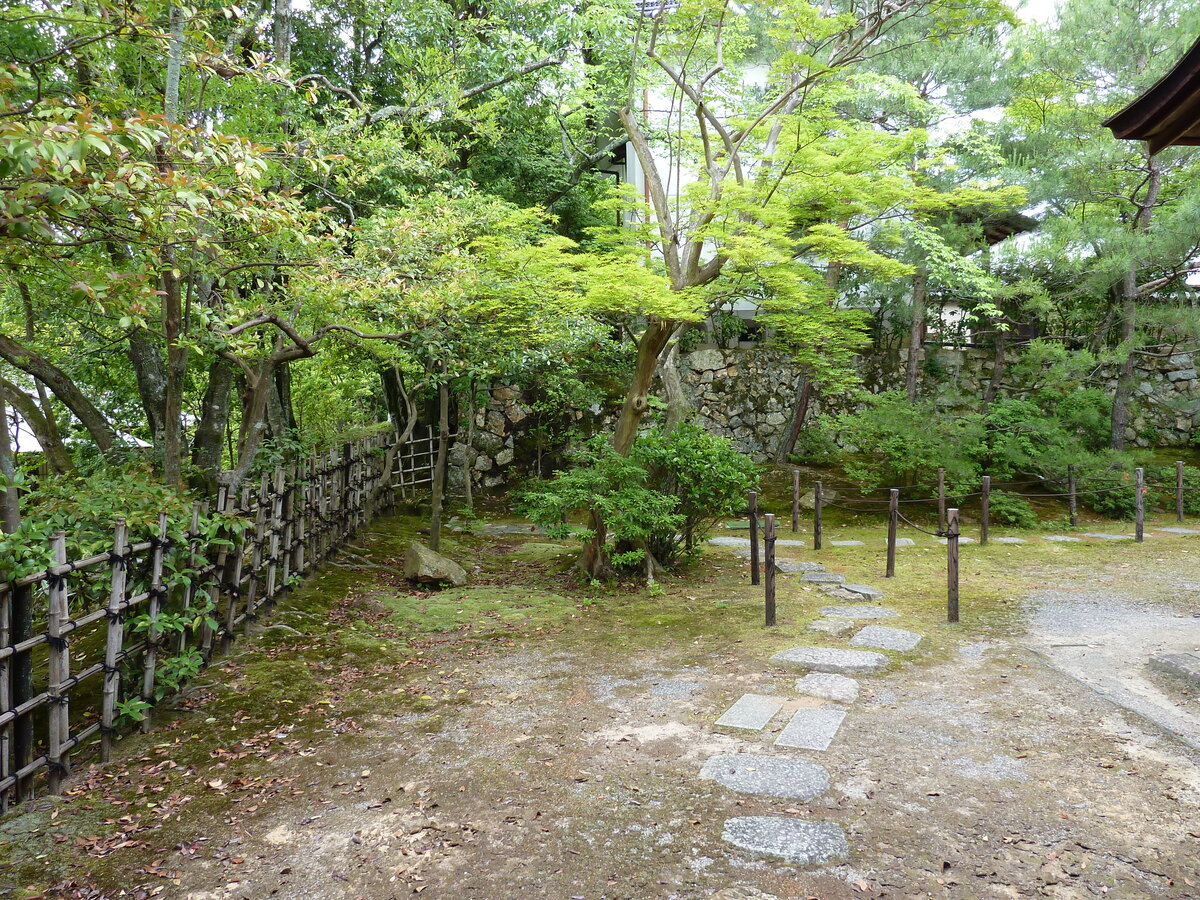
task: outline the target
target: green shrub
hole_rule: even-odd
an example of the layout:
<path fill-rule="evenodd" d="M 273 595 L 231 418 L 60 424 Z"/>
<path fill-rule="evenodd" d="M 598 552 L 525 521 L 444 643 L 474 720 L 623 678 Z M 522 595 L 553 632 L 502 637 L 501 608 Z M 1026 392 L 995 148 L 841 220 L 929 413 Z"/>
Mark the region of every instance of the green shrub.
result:
<path fill-rule="evenodd" d="M 821 425 L 803 427 L 798 434 L 793 450 L 789 458 L 793 463 L 820 466 L 832 465 L 838 461 L 841 451 L 828 429 Z"/>
<path fill-rule="evenodd" d="M 989 504 L 990 518 L 997 523 L 1022 528 L 1031 528 L 1037 525 L 1037 516 L 1028 502 L 1023 498 L 1016 494 L 1004 491 L 996 491 L 990 494 Z"/>

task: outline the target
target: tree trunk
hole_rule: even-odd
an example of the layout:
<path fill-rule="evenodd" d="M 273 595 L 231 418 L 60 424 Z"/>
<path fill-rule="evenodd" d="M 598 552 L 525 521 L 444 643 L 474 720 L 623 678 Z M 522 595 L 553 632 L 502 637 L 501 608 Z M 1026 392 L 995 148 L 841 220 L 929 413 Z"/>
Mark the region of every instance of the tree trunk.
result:
<path fill-rule="evenodd" d="M 1137 284 L 1136 271 L 1131 270 L 1123 282 L 1121 312 L 1121 341 L 1126 353 L 1120 367 L 1113 399 L 1110 438 L 1111 447 L 1115 450 L 1124 450 L 1126 445 L 1126 432 L 1130 419 L 1130 403 L 1133 387 L 1135 359 L 1133 343 L 1136 327 Z"/>
<path fill-rule="evenodd" d="M 159 349 L 144 330 L 139 328 L 129 332 L 127 353 L 132 365 L 139 394 L 153 444 L 161 450 L 165 435 L 165 415 L 167 375 Z"/>
<path fill-rule="evenodd" d="M 167 344 L 166 387 L 164 394 L 162 451 L 163 455 L 163 479 L 166 484 L 176 486 L 182 484 L 182 405 L 188 353 L 181 342 L 182 332 L 182 295 L 183 283 L 174 264 L 174 247 L 166 253 L 167 267 L 162 274 L 163 290 L 163 326 Z"/>
<path fill-rule="evenodd" d="M 812 384 L 808 376 L 802 376 L 789 429 L 776 454 L 776 461 L 782 464 L 786 463 L 794 449 L 808 412 L 812 393 Z"/>
<path fill-rule="evenodd" d="M 198 471 L 199 485 L 207 495 L 215 496 L 217 489 L 217 477 L 221 471 L 222 453 L 222 440 L 228 425 L 234 370 L 233 364 L 224 359 L 217 359 L 210 365 L 206 390 L 202 405 L 201 415 L 193 436 L 191 457 L 193 465 Z"/>
<path fill-rule="evenodd" d="M 290 63 L 291 35 L 291 0 L 274 0 L 274 5 L 272 27 L 273 51 L 276 64 L 283 68 L 287 68 Z"/>
<path fill-rule="evenodd" d="M 672 432 L 691 417 L 693 410 L 686 396 L 678 367 L 679 341 L 691 325 L 685 322 L 678 326 L 671 337 L 667 351 L 663 356 L 660 368 L 661 377 L 667 402 L 665 425 L 666 432 Z"/>
<path fill-rule="evenodd" d="M 919 266 L 913 276 L 912 293 L 912 317 L 910 331 L 909 350 L 906 371 L 906 388 L 908 399 L 914 402 L 917 397 L 919 368 L 922 356 L 923 339 L 926 316 L 927 282 L 927 273 L 924 268 Z"/>
<path fill-rule="evenodd" d="M 997 330 L 995 340 L 995 351 L 991 378 L 984 392 L 982 411 L 986 415 L 990 405 L 997 397 L 1004 378 L 1006 369 L 1007 332 L 1005 328 L 1006 322 L 1002 317 L 997 323 Z"/>
<path fill-rule="evenodd" d="M 468 403 L 467 436 L 463 449 L 463 473 L 465 502 L 468 510 L 473 511 L 473 468 L 475 459 L 474 448 L 474 434 L 476 411 L 476 386 L 473 377 L 468 384 Z"/>
<path fill-rule="evenodd" d="M 628 456 L 636 439 L 638 428 L 648 406 L 648 400 L 659 358 L 670 337 L 676 322 L 652 318 L 637 343 L 637 354 L 635 370 L 628 388 L 625 401 L 614 434 L 613 447 L 620 456 Z"/>
<path fill-rule="evenodd" d="M 432 482 L 432 505 L 430 547 L 435 551 L 439 550 L 444 500 L 445 483 L 449 438 L 449 387 L 445 370 L 443 365 L 443 378 L 438 387 L 439 409 L 439 435 L 435 467 Z"/>
<path fill-rule="evenodd" d="M 3 396 L 0 396 L 0 472 L 6 480 L 8 486 L 0 491 L 0 525 L 5 533 L 13 533 L 19 528 L 20 522 L 19 491 L 15 484 L 17 472 L 11 444 L 10 421 Z M 11 590 L 4 598 L 11 597 Z"/>
<path fill-rule="evenodd" d="M 74 466 L 70 455 L 60 438 L 57 428 L 51 426 L 38 403 L 16 385 L 0 377 L 0 403 L 6 402 L 18 412 L 34 433 L 40 443 L 48 465 L 54 474 L 64 474 L 72 470 Z"/>

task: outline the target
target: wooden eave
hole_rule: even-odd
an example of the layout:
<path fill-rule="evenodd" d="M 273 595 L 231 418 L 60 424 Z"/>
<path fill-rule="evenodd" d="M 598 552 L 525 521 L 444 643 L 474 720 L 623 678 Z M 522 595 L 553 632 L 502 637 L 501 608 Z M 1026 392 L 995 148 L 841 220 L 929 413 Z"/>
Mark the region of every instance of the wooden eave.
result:
<path fill-rule="evenodd" d="M 1198 40 L 1176 66 L 1152 87 L 1120 112 L 1106 120 L 1103 125 L 1111 129 L 1116 139 L 1145 140 L 1152 154 L 1171 146 L 1200 146 L 1200 40 Z"/>

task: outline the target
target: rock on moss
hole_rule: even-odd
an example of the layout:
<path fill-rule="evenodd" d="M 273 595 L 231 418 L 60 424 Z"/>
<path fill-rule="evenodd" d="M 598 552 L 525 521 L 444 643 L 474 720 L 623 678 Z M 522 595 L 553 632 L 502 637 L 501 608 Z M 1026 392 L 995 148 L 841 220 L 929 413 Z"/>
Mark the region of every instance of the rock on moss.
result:
<path fill-rule="evenodd" d="M 410 544 L 405 557 L 404 568 L 404 576 L 408 580 L 424 584 L 450 584 L 456 586 L 461 586 L 467 583 L 467 573 L 462 567 L 452 560 L 437 553 L 420 542 L 415 541 Z"/>

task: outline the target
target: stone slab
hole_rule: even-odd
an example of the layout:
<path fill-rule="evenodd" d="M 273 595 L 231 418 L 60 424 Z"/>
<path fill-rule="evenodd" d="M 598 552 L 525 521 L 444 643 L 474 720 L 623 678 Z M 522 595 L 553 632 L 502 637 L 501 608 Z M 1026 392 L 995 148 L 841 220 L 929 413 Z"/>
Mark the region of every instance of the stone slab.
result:
<path fill-rule="evenodd" d="M 714 781 L 732 790 L 743 793 L 809 801 L 824 793 L 829 788 L 830 780 L 827 770 L 821 766 L 802 760 L 746 753 L 742 754 L 724 754 L 712 757 L 705 763 L 700 772 L 701 779 Z"/>
<path fill-rule="evenodd" d="M 771 659 L 775 662 L 804 667 L 812 671 L 842 674 L 867 674 L 883 670 L 891 661 L 882 654 L 871 651 L 849 650 L 813 647 L 796 647 L 776 653 Z"/>
<path fill-rule="evenodd" d="M 1193 535 L 1200 534 L 1200 531 L 1193 529 L 1178 527 L 1164 527 L 1154 529 L 1160 532 L 1178 535 Z"/>
<path fill-rule="evenodd" d="M 824 566 L 818 563 L 805 561 L 791 561 L 776 559 L 776 570 L 785 573 L 819 573 L 824 572 Z"/>
<path fill-rule="evenodd" d="M 846 716 L 846 711 L 840 707 L 803 708 L 798 709 L 776 739 L 775 747 L 821 751 L 828 748 Z"/>
<path fill-rule="evenodd" d="M 661 699 L 677 700 L 688 699 L 702 691 L 704 687 L 702 683 L 675 679 L 666 679 L 651 685 L 650 696 Z"/>
<path fill-rule="evenodd" d="M 843 675 L 828 673 L 810 673 L 797 680 L 794 688 L 799 693 L 824 699 L 847 703 L 855 702 L 859 693 L 859 684 L 857 680 Z"/>
<path fill-rule="evenodd" d="M 832 540 L 828 542 L 830 546 L 839 547 L 850 547 L 865 546 L 864 542 L 859 540 Z"/>
<path fill-rule="evenodd" d="M 734 547 L 750 547 L 751 543 L 750 539 L 746 538 L 731 536 L 716 536 L 709 538 L 708 543 L 713 546 Z"/>
<path fill-rule="evenodd" d="M 1003 544 L 1020 544 L 1027 543 L 1025 539 L 1014 537 L 996 537 L 991 539 L 994 543 Z"/>
<path fill-rule="evenodd" d="M 883 599 L 884 595 L 882 591 L 876 588 L 870 586 L 857 584 L 842 584 L 842 590 L 861 597 L 866 600 L 876 601 Z"/>
<path fill-rule="evenodd" d="M 964 536 L 959 536 L 959 544 L 961 545 L 974 544 L 978 542 L 975 539 Z M 937 539 L 938 543 L 945 545 L 948 543 L 948 538 L 942 537 Z"/>
<path fill-rule="evenodd" d="M 1134 540 L 1134 535 L 1104 533 L 1084 533 L 1084 537 L 1113 541 Z"/>
<path fill-rule="evenodd" d="M 1200 687 L 1200 653 L 1188 653 L 1172 653 L 1158 654 L 1150 658 L 1148 665 L 1153 669 L 1183 680 L 1193 687 Z"/>
<path fill-rule="evenodd" d="M 1081 538 L 1073 536 L 1055 535 L 1045 536 L 1044 540 L 1054 542 L 1082 542 Z"/>
<path fill-rule="evenodd" d="M 856 646 L 901 651 L 914 650 L 922 641 L 922 635 L 906 630 L 877 625 L 869 625 L 860 630 L 849 642 L 852 646 Z"/>
<path fill-rule="evenodd" d="M 896 547 L 911 547 L 916 546 L 916 542 L 912 539 L 908 538 L 896 538 Z"/>
<path fill-rule="evenodd" d="M 484 523 L 478 528 L 482 533 L 488 535 L 523 534 L 534 534 L 541 535 L 545 533 L 541 527 L 532 524 L 522 525 L 488 523 Z"/>
<path fill-rule="evenodd" d="M 805 541 L 797 539 L 779 539 L 777 538 L 775 543 L 777 547 L 803 547 L 807 546 Z"/>
<path fill-rule="evenodd" d="M 823 584 L 844 584 L 846 580 L 845 576 L 837 573 L 823 572 L 813 572 L 804 575 L 801 579 L 802 583 Z"/>
<path fill-rule="evenodd" d="M 823 616 L 847 619 L 867 619 L 899 617 L 899 613 L 893 610 L 878 606 L 864 604 L 862 605 L 840 606 L 823 607 L 820 611 Z"/>
<path fill-rule="evenodd" d="M 845 859 L 849 853 L 849 846 L 842 828 L 832 823 L 807 821 L 794 818 L 754 816 L 730 818 L 724 824 L 723 839 L 737 847 L 752 853 L 777 858 L 796 865 L 817 865 Z"/>
<path fill-rule="evenodd" d="M 753 730 L 762 730 L 782 707 L 784 702 L 781 698 L 754 694 L 745 694 L 717 720 L 716 726 Z"/>
<path fill-rule="evenodd" d="M 846 619 L 817 619 L 808 626 L 807 631 L 828 635 L 834 637 L 839 637 L 848 633 L 857 627 L 853 620 Z"/>

